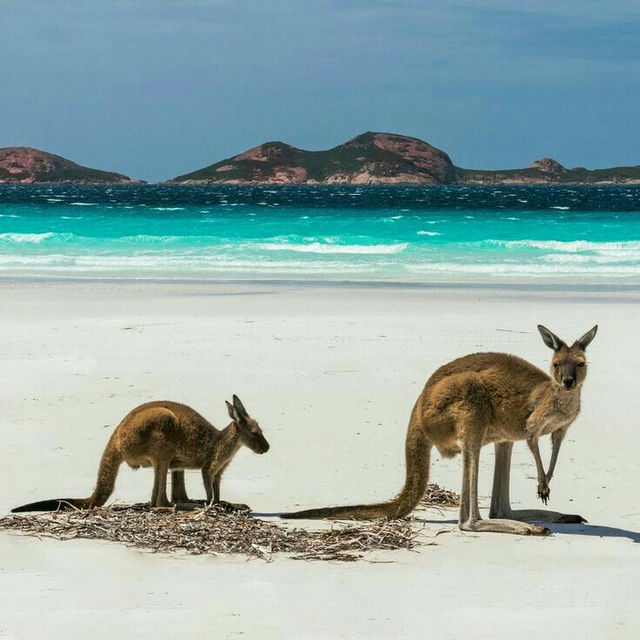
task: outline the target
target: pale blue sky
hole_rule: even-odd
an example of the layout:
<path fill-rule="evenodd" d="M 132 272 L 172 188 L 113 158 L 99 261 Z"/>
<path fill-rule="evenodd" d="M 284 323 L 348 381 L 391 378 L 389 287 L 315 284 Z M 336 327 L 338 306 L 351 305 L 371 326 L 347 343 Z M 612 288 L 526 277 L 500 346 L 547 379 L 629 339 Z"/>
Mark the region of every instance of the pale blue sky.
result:
<path fill-rule="evenodd" d="M 264 141 L 281 140 L 306 149 L 326 149 L 366 130 L 390 131 L 420 137 L 448 152 L 456 165 L 472 168 L 522 167 L 538 157 L 551 156 L 568 166 L 598 167 L 640 163 L 640 4 L 637 0 L 520 2 L 501 0 L 430 2 L 415 0 L 100 0 L 0 0 L 0 146 L 27 145 L 54 152 L 91 167 L 121 171 L 138 178 L 161 180 L 202 167 Z"/>

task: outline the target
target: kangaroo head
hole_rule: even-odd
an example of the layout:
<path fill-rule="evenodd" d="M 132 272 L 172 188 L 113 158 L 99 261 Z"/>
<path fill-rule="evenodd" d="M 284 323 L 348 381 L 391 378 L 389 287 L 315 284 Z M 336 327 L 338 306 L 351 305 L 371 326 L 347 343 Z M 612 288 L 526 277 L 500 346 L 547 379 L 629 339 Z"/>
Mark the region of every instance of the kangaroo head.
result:
<path fill-rule="evenodd" d="M 229 415 L 238 429 L 241 443 L 251 449 L 253 452 L 261 454 L 266 453 L 269 449 L 269 444 L 265 438 L 257 421 L 251 418 L 238 397 L 234 394 L 233 399 L 233 404 L 226 402 Z"/>
<path fill-rule="evenodd" d="M 554 351 L 551 366 L 551 379 L 560 387 L 568 391 L 580 387 L 585 379 L 587 370 L 585 354 L 586 347 L 590 344 L 596 334 L 598 326 L 596 325 L 570 346 L 542 325 L 538 325 L 538 329 L 545 344 Z"/>

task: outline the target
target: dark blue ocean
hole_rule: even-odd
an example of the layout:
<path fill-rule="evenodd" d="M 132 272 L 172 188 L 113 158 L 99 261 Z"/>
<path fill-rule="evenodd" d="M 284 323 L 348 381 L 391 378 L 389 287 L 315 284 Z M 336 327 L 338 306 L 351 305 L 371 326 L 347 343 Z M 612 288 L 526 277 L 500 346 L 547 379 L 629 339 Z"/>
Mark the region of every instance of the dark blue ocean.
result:
<path fill-rule="evenodd" d="M 579 187 L 573 186 L 392 187 L 370 186 L 182 186 L 152 185 L 120 186 L 38 185 L 28 186 L 0 185 L 0 276 L 43 276 L 104 278 L 273 279 L 339 281 L 456 282 L 495 281 L 640 282 L 640 185 Z"/>

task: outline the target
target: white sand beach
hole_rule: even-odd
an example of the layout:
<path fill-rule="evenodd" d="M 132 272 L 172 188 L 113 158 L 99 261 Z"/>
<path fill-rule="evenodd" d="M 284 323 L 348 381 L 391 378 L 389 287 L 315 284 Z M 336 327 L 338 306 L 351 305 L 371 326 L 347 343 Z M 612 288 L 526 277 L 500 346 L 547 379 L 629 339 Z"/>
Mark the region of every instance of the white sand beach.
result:
<path fill-rule="evenodd" d="M 425 523 L 422 545 L 415 550 L 368 554 L 362 562 L 303 562 L 274 554 L 273 562 L 230 556 L 155 555 L 107 542 L 45 540 L 0 534 L 0 638 L 398 638 L 632 638 L 638 635 L 640 571 L 640 484 L 637 367 L 640 289 L 563 292 L 514 288 L 374 287 L 233 283 L 221 284 L 0 281 L 2 483 L 0 487 L 0 514 L 24 502 L 61 496 L 86 496 L 92 489 L 100 455 L 113 428 L 132 407 L 153 399 L 172 399 L 189 404 L 221 428 L 228 423 L 224 402 L 236 392 L 262 427 L 272 449 L 262 457 L 242 449 L 222 480 L 222 498 L 247 503 L 260 515 L 296 508 L 377 501 L 394 496 L 404 481 L 404 437 L 410 411 L 428 376 L 441 364 L 471 351 L 509 351 L 547 370 L 550 356 L 535 327 L 539 322 L 572 341 L 598 322 L 600 331 L 588 351 L 590 366 L 582 397 L 583 411 L 568 433 L 552 483 L 550 509 L 584 515 L 588 525 L 551 525 L 554 535 L 543 538 L 459 532 L 456 510 L 420 509 L 412 515 Z M 512 470 L 512 501 L 519 507 L 537 507 L 535 465 L 525 443 L 517 443 Z M 112 501 L 148 501 L 153 473 L 144 469 L 134 472 L 123 465 Z M 460 490 L 461 461 L 433 458 L 430 481 Z M 484 448 L 481 460 L 481 507 L 488 508 L 493 466 L 493 447 Z M 192 495 L 202 496 L 200 474 L 189 472 L 186 483 Z M 550 448 L 546 438 L 541 447 L 546 461 Z"/>

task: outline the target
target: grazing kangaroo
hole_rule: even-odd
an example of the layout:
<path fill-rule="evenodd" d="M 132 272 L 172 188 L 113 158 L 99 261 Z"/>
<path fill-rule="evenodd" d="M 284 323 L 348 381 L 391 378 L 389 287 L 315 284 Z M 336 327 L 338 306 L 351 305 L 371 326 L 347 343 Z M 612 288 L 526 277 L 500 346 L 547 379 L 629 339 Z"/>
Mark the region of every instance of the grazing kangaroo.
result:
<path fill-rule="evenodd" d="M 222 475 L 242 444 L 259 454 L 267 452 L 269 445 L 256 421 L 250 417 L 239 398 L 233 395 L 233 404 L 225 402 L 232 422 L 221 432 L 189 406 L 169 401 L 155 401 L 138 406 L 127 415 L 114 431 L 102 455 L 95 489 L 88 498 L 43 500 L 14 508 L 11 512 L 48 511 L 72 507 L 89 508 L 102 506 L 111 495 L 120 465 L 124 461 L 133 468 L 154 467 L 154 479 L 150 506 L 169 506 L 166 490 L 167 472 L 172 471 L 172 502 L 188 502 L 184 482 L 184 469 L 201 469 L 208 502 L 220 503 L 220 483 Z"/>
<path fill-rule="evenodd" d="M 545 503 L 549 495 L 549 481 L 554 471 L 561 442 L 568 428 L 579 413 L 581 388 L 586 375 L 585 349 L 596 335 L 597 325 L 570 346 L 539 324 L 539 330 L 545 344 L 553 350 L 550 376 L 531 364 L 513 355 L 497 353 L 476 353 L 459 358 L 439 368 L 428 380 L 412 411 L 406 441 L 406 480 L 403 489 L 394 500 L 378 504 L 304 510 L 281 515 L 286 518 L 402 518 L 409 514 L 421 500 L 427 488 L 431 449 L 435 445 L 443 457 L 463 456 L 463 476 L 459 528 L 468 531 L 486 531 L 543 536 L 549 530 L 520 520 L 555 522 L 583 522 L 583 517 L 542 510 L 512 511 L 509 499 L 509 476 L 513 441 L 526 440 L 535 458 L 538 472 L 538 493 Z M 487 443 L 495 443 L 496 456 L 490 514 L 491 521 L 481 519 L 478 504 L 478 475 L 480 448 Z M 553 448 L 549 471 L 544 472 L 538 447 L 538 438 L 551 433 Z"/>

